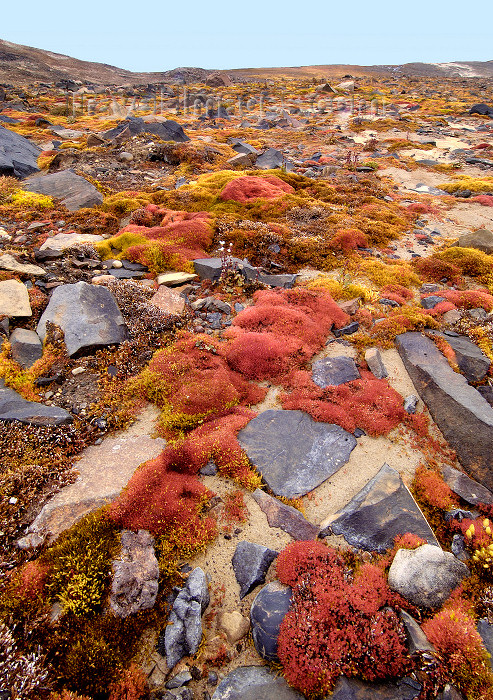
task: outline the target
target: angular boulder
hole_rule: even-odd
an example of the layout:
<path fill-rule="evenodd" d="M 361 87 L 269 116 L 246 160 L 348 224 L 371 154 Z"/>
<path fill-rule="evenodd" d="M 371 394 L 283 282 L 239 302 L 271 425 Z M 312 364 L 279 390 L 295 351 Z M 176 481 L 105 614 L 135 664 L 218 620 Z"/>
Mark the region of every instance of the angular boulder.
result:
<path fill-rule="evenodd" d="M 293 498 L 304 495 L 318 486 L 344 465 L 349 459 L 351 452 L 357 444 L 353 435 L 336 425 L 316 422 L 307 414 L 301 411 L 277 410 L 270 409 L 261 413 L 239 432 L 238 439 L 250 460 L 259 470 L 265 481 L 276 495 Z"/>
<path fill-rule="evenodd" d="M 479 382 L 484 379 L 489 369 L 491 362 L 487 356 L 483 353 L 479 347 L 466 336 L 461 336 L 436 333 L 445 339 L 453 349 L 456 357 L 457 364 L 459 368 L 469 382 Z"/>
<path fill-rule="evenodd" d="M 477 482 L 458 470 L 445 464 L 441 469 L 444 480 L 447 484 L 457 495 L 469 504 L 474 506 L 481 503 L 486 504 L 493 504 L 493 493 Z"/>
<path fill-rule="evenodd" d="M 123 530 L 121 534 L 121 550 L 120 557 L 112 562 L 113 576 L 110 598 L 110 608 L 119 618 L 124 618 L 143 610 L 153 607 L 157 597 L 158 589 L 159 567 L 154 548 L 154 539 L 146 530 L 140 530 L 136 533 L 129 530 Z"/>
<path fill-rule="evenodd" d="M 336 357 L 327 357 L 313 363 L 312 372 L 312 377 L 315 384 L 322 388 L 330 386 L 335 386 L 361 378 L 354 359 L 344 356 Z"/>
<path fill-rule="evenodd" d="M 464 248 L 472 248 L 480 250 L 488 254 L 493 253 L 493 232 L 486 229 L 481 229 L 476 231 L 461 235 L 458 240 L 457 245 Z"/>
<path fill-rule="evenodd" d="M 74 284 L 63 285 L 55 289 L 50 299 L 48 306 L 42 315 L 37 327 L 38 335 L 44 340 L 46 333 L 46 323 L 49 321 L 59 326 L 64 333 L 68 353 L 71 357 L 80 351 L 95 347 L 122 343 L 127 337 L 127 332 L 123 317 L 110 290 L 104 287 L 92 285 L 82 282 Z"/>
<path fill-rule="evenodd" d="M 443 551 L 440 547 L 429 544 L 425 544 L 413 550 L 405 549 L 398 549 L 389 571 L 388 580 L 389 587 L 414 605 L 427 608 L 438 608 L 447 600 L 451 593 L 469 573 L 469 568 L 450 553 Z"/>
<path fill-rule="evenodd" d="M 198 650 L 202 636 L 202 628 L 201 617 L 209 604 L 210 598 L 205 573 L 201 568 L 197 567 L 190 574 L 185 585 L 178 594 L 174 602 L 164 634 L 164 647 L 168 666 L 171 670 L 184 656 L 194 655 Z"/>
<path fill-rule="evenodd" d="M 0 125 L 0 175 L 24 178 L 40 170 L 37 165 L 37 159 L 41 153 L 40 149 L 36 147 L 33 143 L 24 137 Z"/>
<path fill-rule="evenodd" d="M 32 312 L 27 287 L 21 282 L 11 278 L 10 280 L 0 281 L 0 316 L 15 317 L 28 317 L 32 316 Z"/>
<path fill-rule="evenodd" d="M 60 199 L 63 205 L 70 211 L 76 211 L 82 208 L 86 208 L 96 206 L 102 204 L 103 200 L 102 194 L 89 182 L 71 170 L 64 170 L 55 173 L 35 176 L 28 179 L 23 187 L 28 191 L 46 195 Z"/>
<path fill-rule="evenodd" d="M 465 377 L 453 371 L 445 358 L 430 339 L 417 332 L 409 332 L 396 337 L 396 346 L 407 370 L 418 392 L 444 436 L 455 451 L 462 465 L 469 474 L 490 490 L 493 490 L 493 451 L 490 447 L 493 443 L 493 409 L 477 390 L 468 384 Z"/>
<path fill-rule="evenodd" d="M 3 379 L 0 379 L 0 420 L 8 422 L 14 421 L 18 421 L 24 424 L 41 426 L 60 425 L 71 423 L 73 419 L 70 413 L 64 409 L 54 406 L 47 406 L 41 403 L 28 401 L 23 398 L 15 391 L 5 386 Z"/>
<path fill-rule="evenodd" d="M 172 120 L 158 121 L 147 124 L 141 117 L 128 117 L 114 128 L 103 133 L 102 136 L 107 140 L 112 140 L 125 135 L 126 139 L 141 133 L 146 133 L 155 135 L 166 141 L 185 142 L 190 140 L 184 131 L 181 125 Z"/>
<path fill-rule="evenodd" d="M 260 489 L 256 489 L 252 495 L 254 499 L 266 516 L 269 526 L 278 528 L 289 534 L 294 540 L 311 540 L 316 539 L 320 531 L 320 527 L 309 522 L 305 518 L 299 510 L 282 502 Z"/>
<path fill-rule="evenodd" d="M 410 678 L 405 678 L 400 680 L 381 683 L 367 683 L 354 678 L 348 678 L 341 676 L 335 686 L 333 692 L 330 696 L 330 700 L 413 700 L 419 697 L 421 690 L 421 685 Z"/>
<path fill-rule="evenodd" d="M 382 553 L 393 546 L 395 537 L 409 532 L 421 537 L 431 544 L 438 546 L 438 541 L 416 502 L 402 480 L 398 472 L 391 468 L 388 464 L 384 464 L 377 474 L 335 517 L 329 524 L 332 533 L 342 535 L 349 544 L 360 549 Z"/>
<path fill-rule="evenodd" d="M 43 352 L 42 348 L 42 344 L 38 335 L 33 331 L 20 328 L 16 328 L 12 333 L 9 339 L 11 346 L 11 351 L 12 357 L 21 367 L 26 368 L 30 367 L 41 357 Z"/>
<path fill-rule="evenodd" d="M 261 545 L 249 542 L 243 541 L 237 545 L 232 561 L 233 568 L 236 579 L 240 586 L 240 600 L 248 594 L 258 585 L 264 583 L 267 572 L 271 564 L 278 555 L 278 552 Z"/>
<path fill-rule="evenodd" d="M 211 699 L 214 700 L 303 700 L 304 696 L 289 686 L 280 674 L 276 673 L 265 666 L 248 666 L 238 668 L 229 673 L 218 685 Z"/>
<path fill-rule="evenodd" d="M 291 588 L 277 581 L 273 581 L 262 588 L 253 601 L 250 612 L 252 635 L 256 650 L 263 659 L 270 661 L 278 661 L 277 652 L 277 642 L 281 624 L 290 607 L 291 593 Z"/>

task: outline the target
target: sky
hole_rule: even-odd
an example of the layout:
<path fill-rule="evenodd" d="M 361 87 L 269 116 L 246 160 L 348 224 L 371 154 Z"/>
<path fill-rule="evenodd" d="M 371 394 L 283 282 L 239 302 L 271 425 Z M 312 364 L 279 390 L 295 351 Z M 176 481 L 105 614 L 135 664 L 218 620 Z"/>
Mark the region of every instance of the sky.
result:
<path fill-rule="evenodd" d="M 183 66 L 223 69 L 338 64 L 370 65 L 415 62 L 482 61 L 493 60 L 491 29 L 493 22 L 493 3 L 482 0 L 469 7 L 454 7 L 450 0 L 418 0 L 404 4 L 394 0 L 336 0 L 288 3 L 277 0 L 249 0 L 245 2 L 218 0 L 190 0 L 168 3 L 163 0 L 144 0 L 143 5 L 112 0 L 86 0 L 79 4 L 56 0 L 25 0 L 4 3 L 1 14 L 0 39 L 71 56 L 79 59 L 109 64 L 133 71 L 161 71 Z"/>

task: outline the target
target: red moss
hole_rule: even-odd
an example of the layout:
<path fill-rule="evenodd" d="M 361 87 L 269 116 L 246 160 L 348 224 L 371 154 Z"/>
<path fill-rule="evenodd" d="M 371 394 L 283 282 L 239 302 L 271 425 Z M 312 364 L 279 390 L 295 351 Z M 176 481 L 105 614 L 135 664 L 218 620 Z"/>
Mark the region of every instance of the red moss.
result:
<path fill-rule="evenodd" d="M 479 196 L 472 197 L 470 201 L 473 201 L 482 205 L 483 206 L 493 207 L 493 196 L 489 195 L 477 195 Z"/>
<path fill-rule="evenodd" d="M 460 284 L 462 280 L 462 274 L 460 268 L 456 265 L 440 259 L 432 257 L 426 258 L 419 258 L 414 261 L 413 264 L 418 273 L 423 280 L 429 282 L 439 282 L 444 279 L 453 284 Z"/>
<path fill-rule="evenodd" d="M 363 232 L 357 229 L 344 229 L 337 232 L 330 242 L 330 247 L 335 250 L 341 251 L 347 253 L 358 248 L 368 248 L 368 238 Z"/>
<path fill-rule="evenodd" d="M 389 590 L 383 572 L 375 566 L 366 563 L 353 578 L 337 552 L 318 542 L 296 542 L 285 548 L 278 558 L 277 569 L 280 580 L 293 587 L 291 606 L 281 625 L 278 643 L 278 653 L 287 682 L 308 696 L 328 694 L 340 675 L 357 676 L 368 681 L 401 675 L 409 668 L 404 634 L 396 612 L 388 606 L 399 604 L 400 599 Z"/>
<path fill-rule="evenodd" d="M 43 595 L 49 569 L 46 565 L 42 564 L 38 561 L 30 561 L 25 564 L 20 571 L 16 581 L 16 593 L 24 599 L 39 599 Z"/>
<path fill-rule="evenodd" d="M 294 389 L 289 393 L 282 394 L 280 398 L 283 409 L 302 410 L 308 413 L 317 421 L 337 424 L 352 433 L 358 426 L 371 436 L 385 435 L 406 418 L 401 395 L 392 388 L 385 380 L 377 379 L 369 372 L 361 370 L 361 379 L 337 386 L 330 386 L 323 389 L 319 387 L 312 381 L 310 373 L 302 371 L 294 372 L 289 376 L 289 383 Z"/>
<path fill-rule="evenodd" d="M 147 695 L 147 677 L 142 669 L 133 663 L 126 669 L 122 673 L 120 679 L 112 683 L 110 687 L 110 692 L 108 700 L 143 700 Z"/>
<path fill-rule="evenodd" d="M 258 199 L 273 200 L 295 191 L 294 188 L 275 176 L 258 177 L 256 176 L 243 176 L 235 179 L 226 184 L 220 195 L 220 199 L 225 200 L 232 200 L 244 204 L 246 204 Z"/>
<path fill-rule="evenodd" d="M 430 205 L 423 203 L 413 203 L 407 206 L 408 211 L 415 214 L 422 214 L 437 213 L 438 210 L 434 207 Z"/>
<path fill-rule="evenodd" d="M 391 294 L 395 295 L 395 297 L 400 299 L 399 303 L 405 303 L 413 298 L 413 294 L 410 290 L 403 286 L 398 284 L 388 284 L 381 288 L 380 291 L 381 296 L 389 298 L 388 295 Z"/>
<path fill-rule="evenodd" d="M 447 510 L 459 506 L 459 499 L 445 482 L 442 476 L 435 471 L 427 468 L 421 464 L 416 468 L 413 484 L 413 490 L 420 501 L 423 501 L 433 508 L 437 508 L 441 510 Z"/>
<path fill-rule="evenodd" d="M 493 308 L 493 296 L 485 290 L 467 290 L 463 291 L 453 290 L 448 290 L 443 293 L 443 295 L 446 299 L 457 307 L 467 309 L 478 308 L 482 308 L 487 311 L 491 311 Z"/>

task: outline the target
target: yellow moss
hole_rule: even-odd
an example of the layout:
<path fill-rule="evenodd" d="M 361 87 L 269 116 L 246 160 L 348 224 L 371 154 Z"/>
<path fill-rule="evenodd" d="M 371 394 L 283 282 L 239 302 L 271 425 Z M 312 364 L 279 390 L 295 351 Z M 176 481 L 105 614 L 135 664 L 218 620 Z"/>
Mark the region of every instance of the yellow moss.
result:
<path fill-rule="evenodd" d="M 382 287 L 391 284 L 398 284 L 405 287 L 420 286 L 422 282 L 406 261 L 394 261 L 391 263 L 386 263 L 376 260 L 363 260 L 360 265 L 361 271 L 378 287 Z"/>
<path fill-rule="evenodd" d="M 144 244 L 148 243 L 148 240 L 140 234 L 128 232 L 124 232 L 119 235 L 103 241 L 96 243 L 94 247 L 103 260 L 114 258 L 120 259 L 125 257 L 125 253 L 128 248 L 135 245 Z"/>
<path fill-rule="evenodd" d="M 437 253 L 432 256 L 453 264 L 460 268 L 462 273 L 476 279 L 489 287 L 493 292 L 493 257 L 481 251 L 470 248 L 463 248 L 458 246 L 454 246 Z"/>
<path fill-rule="evenodd" d="M 54 204 L 53 199 L 46 195 L 25 191 L 21 190 L 12 194 L 10 198 L 10 205 L 12 208 L 20 210 L 26 208 L 31 208 L 41 210 L 53 208 Z"/>
<path fill-rule="evenodd" d="M 312 280 L 305 285 L 310 289 L 317 290 L 327 290 L 335 300 L 348 300 L 360 297 L 366 302 L 373 302 L 378 300 L 379 296 L 378 292 L 363 284 L 349 282 L 351 283 L 344 284 L 327 275 L 321 274 L 314 280 Z"/>
<path fill-rule="evenodd" d="M 151 200 L 151 195 L 140 192 L 121 192 L 110 195 L 105 198 L 101 207 L 102 210 L 119 216 L 124 216 L 138 209 L 146 206 Z"/>
<path fill-rule="evenodd" d="M 482 193 L 493 192 L 493 177 L 478 178 L 474 178 L 464 175 L 459 175 L 455 182 L 438 185 L 439 188 L 448 193 L 452 194 L 461 190 L 469 190 L 475 194 Z"/>

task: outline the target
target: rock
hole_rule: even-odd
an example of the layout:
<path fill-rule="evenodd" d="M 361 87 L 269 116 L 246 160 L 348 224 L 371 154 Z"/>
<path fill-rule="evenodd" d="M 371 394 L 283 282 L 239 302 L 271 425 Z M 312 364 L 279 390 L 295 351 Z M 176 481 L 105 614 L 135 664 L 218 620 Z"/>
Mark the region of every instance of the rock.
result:
<path fill-rule="evenodd" d="M 277 642 L 280 626 L 290 606 L 291 588 L 282 584 L 278 580 L 268 584 L 262 588 L 253 601 L 250 612 L 252 635 L 255 647 L 260 656 L 267 661 L 278 661 L 277 652 Z"/>
<path fill-rule="evenodd" d="M 493 232 L 486 229 L 480 229 L 476 231 L 464 234 L 459 237 L 457 245 L 464 248 L 472 248 L 480 250 L 488 254 L 493 254 Z"/>
<path fill-rule="evenodd" d="M 259 156 L 257 158 L 255 165 L 257 168 L 266 170 L 275 169 L 281 168 L 286 161 L 284 155 L 280 151 L 273 148 L 269 148 L 265 151 Z"/>
<path fill-rule="evenodd" d="M 425 309 L 432 309 L 440 303 L 446 301 L 445 297 L 433 295 L 421 298 L 421 306 Z"/>
<path fill-rule="evenodd" d="M 443 320 L 445 324 L 452 325 L 456 323 L 461 319 L 462 315 L 460 311 L 456 309 L 452 309 L 444 314 L 443 316 Z"/>
<path fill-rule="evenodd" d="M 201 568 L 197 567 L 190 574 L 185 585 L 178 594 L 174 602 L 164 634 L 164 645 L 168 667 L 172 669 L 184 656 L 193 656 L 198 650 L 202 636 L 202 629 L 201 616 L 209 604 L 210 599 L 205 574 Z"/>
<path fill-rule="evenodd" d="M 316 539 L 320 531 L 320 527 L 313 524 L 306 520 L 299 510 L 282 502 L 266 493 L 260 489 L 256 489 L 252 495 L 254 499 L 265 514 L 270 527 L 277 527 L 288 533 L 294 540 L 311 540 Z"/>
<path fill-rule="evenodd" d="M 156 306 L 166 313 L 173 315 L 178 315 L 182 314 L 185 308 L 185 299 L 177 292 L 164 285 L 161 285 L 156 293 L 150 300 L 150 303 Z"/>
<path fill-rule="evenodd" d="M 28 317 L 32 316 L 32 312 L 30 304 L 28 291 L 24 283 L 15 280 L 10 280 L 0 281 L 0 316 L 15 317 Z"/>
<path fill-rule="evenodd" d="M 358 310 L 360 306 L 360 301 L 361 297 L 357 297 L 357 298 L 345 301 L 337 302 L 338 306 L 346 313 L 351 316 L 355 314 Z"/>
<path fill-rule="evenodd" d="M 40 339 L 36 333 L 32 331 L 20 328 L 15 328 L 10 337 L 11 351 L 13 359 L 24 368 L 31 367 L 35 361 L 41 358 L 43 351 Z"/>
<path fill-rule="evenodd" d="M 0 125 L 0 175 L 7 176 L 12 176 L 18 178 L 24 178 L 40 170 L 37 165 L 37 159 L 41 152 L 31 141 L 16 133 Z"/>
<path fill-rule="evenodd" d="M 188 683 L 192 680 L 192 674 L 188 671 L 182 671 L 169 680 L 165 685 L 166 689 L 171 689 L 180 688 L 184 685 Z"/>
<path fill-rule="evenodd" d="M 236 578 L 240 586 L 240 599 L 244 598 L 247 594 L 251 592 L 256 586 L 264 583 L 267 572 L 271 564 L 279 553 L 264 546 L 244 541 L 237 545 L 232 561 L 232 563 Z"/>
<path fill-rule="evenodd" d="M 451 593 L 469 573 L 468 567 L 451 553 L 443 551 L 440 547 L 429 544 L 425 544 L 413 550 L 399 549 L 396 554 L 389 571 L 388 582 L 391 589 L 397 592 L 414 605 L 427 608 L 438 608 L 447 600 Z"/>
<path fill-rule="evenodd" d="M 331 695 L 329 700 L 413 700 L 418 698 L 421 690 L 421 685 L 409 678 L 407 678 L 393 682 L 379 683 L 367 683 L 353 678 L 349 679 L 345 677 L 341 676 L 337 682 Z"/>
<path fill-rule="evenodd" d="M 488 106 L 484 103 L 477 103 L 470 108 L 469 113 L 471 115 L 477 114 L 485 116 L 489 116 L 493 117 L 493 108 Z"/>
<path fill-rule="evenodd" d="M 163 122 L 146 123 L 141 117 L 128 117 L 114 128 L 100 135 L 107 140 L 117 140 L 117 142 L 127 139 L 140 133 L 146 133 L 155 135 L 166 141 L 185 142 L 190 140 L 181 126 L 176 122 L 172 120 L 167 120 Z"/>
<path fill-rule="evenodd" d="M 117 617 L 123 618 L 154 606 L 158 591 L 159 566 L 154 549 L 154 539 L 146 530 L 140 530 L 136 533 L 129 530 L 123 530 L 121 534 L 121 552 L 119 558 L 112 562 L 113 576 L 110 598 L 110 608 Z"/>
<path fill-rule="evenodd" d="M 437 695 L 437 700 L 465 700 L 463 695 L 459 691 L 458 689 L 453 686 L 446 684 L 443 691 Z"/>
<path fill-rule="evenodd" d="M 275 410 L 271 409 L 261 413 L 247 424 L 238 434 L 238 441 L 251 461 L 259 470 L 268 485 L 276 495 L 292 498 L 304 495 L 315 488 L 328 478 L 345 464 L 356 444 L 355 437 L 337 425 L 315 422 L 309 415 L 301 411 Z"/>
<path fill-rule="evenodd" d="M 37 276 L 42 276 L 46 274 L 46 271 L 42 268 L 36 265 L 27 263 L 19 263 L 11 254 L 0 255 L 0 269 L 2 269 L 26 275 Z"/>
<path fill-rule="evenodd" d="M 347 325 L 339 329 L 333 328 L 332 332 L 335 337 L 339 338 L 344 335 L 349 335 L 353 334 L 357 332 L 359 328 L 359 324 L 357 321 L 353 321 Z"/>
<path fill-rule="evenodd" d="M 383 362 L 380 351 L 376 348 L 369 348 L 365 353 L 365 360 L 370 370 L 376 378 L 381 379 L 387 377 L 388 373 Z"/>
<path fill-rule="evenodd" d="M 70 211 L 76 211 L 82 208 L 92 207 L 102 204 L 103 200 L 102 194 L 89 182 L 69 169 L 50 174 L 34 176 L 28 179 L 23 187 L 29 191 L 51 196 L 60 199 L 63 205 Z"/>
<path fill-rule="evenodd" d="M 237 668 L 228 674 L 218 685 L 211 700 L 274 700 L 303 700 L 304 696 L 288 686 L 283 677 L 265 666 L 250 666 Z"/>
<path fill-rule="evenodd" d="M 54 236 L 46 240 L 39 248 L 40 251 L 62 251 L 74 246 L 82 244 L 102 242 L 105 239 L 101 236 L 92 234 L 60 233 L 59 233 Z"/>
<path fill-rule="evenodd" d="M 492 491 L 493 489 L 493 452 L 490 447 L 493 443 L 493 409 L 477 390 L 467 384 L 465 377 L 453 371 L 445 358 L 430 339 L 417 332 L 411 332 L 397 336 L 396 345 L 406 368 L 418 392 L 444 436 L 455 450 L 462 465 L 470 475 Z"/>
<path fill-rule="evenodd" d="M 413 394 L 405 397 L 403 405 L 405 411 L 410 414 L 415 414 L 417 409 L 418 401 L 419 401 L 418 397 Z"/>
<path fill-rule="evenodd" d="M 255 156 L 257 156 L 259 152 L 256 148 L 245 142 L 240 139 L 234 138 L 230 138 L 232 139 L 228 139 L 228 144 L 230 144 L 233 150 L 240 154 L 245 154 Z"/>
<path fill-rule="evenodd" d="M 294 285 L 298 274 L 270 274 L 263 271 L 259 268 L 244 264 L 241 269 L 242 274 L 247 281 L 254 281 L 273 287 L 288 289 L 291 289 Z"/>
<path fill-rule="evenodd" d="M 249 154 L 243 153 L 239 153 L 239 154 L 227 160 L 226 163 L 229 167 L 234 168 L 250 168 L 255 160 L 255 156 Z"/>
<path fill-rule="evenodd" d="M 198 278 L 196 274 L 181 272 L 166 272 L 168 273 L 163 273 L 157 276 L 156 281 L 158 285 L 164 285 L 168 287 L 173 287 L 182 285 L 194 281 Z"/>
<path fill-rule="evenodd" d="M 481 637 L 484 645 L 490 656 L 490 667 L 491 665 L 491 658 L 493 655 L 493 625 L 485 618 L 478 620 L 477 626 L 477 630 Z"/>
<path fill-rule="evenodd" d="M 201 259 L 196 259 L 193 261 L 196 274 L 199 276 L 201 280 L 207 279 L 213 281 L 218 281 L 225 267 L 225 261 L 220 258 L 205 258 Z M 232 257 L 228 256 L 228 264 L 229 268 L 243 266 L 245 261 Z"/>
<path fill-rule="evenodd" d="M 458 496 L 469 504 L 474 506 L 481 503 L 488 504 L 493 504 L 493 494 L 486 488 L 469 477 L 465 474 L 447 465 L 443 465 L 441 469 L 444 480 L 447 484 Z"/>
<path fill-rule="evenodd" d="M 31 402 L 24 399 L 15 391 L 5 386 L 3 379 L 0 379 L 0 420 L 8 422 L 16 420 L 24 424 L 43 426 L 60 425 L 71 423 L 73 419 L 70 413 L 63 409 L 55 406 L 47 406 L 43 404 L 35 402 Z"/>
<path fill-rule="evenodd" d="M 84 282 L 59 286 L 54 290 L 47 308 L 42 315 L 37 327 L 38 334 L 43 341 L 46 334 L 46 323 L 50 321 L 60 327 L 64 333 L 67 352 L 71 356 L 82 350 L 87 350 L 94 347 L 104 346 L 122 343 L 127 337 L 127 332 L 122 315 L 110 290 L 104 287 L 91 285 Z"/>
<path fill-rule="evenodd" d="M 410 654 L 414 654 L 417 652 L 435 653 L 435 648 L 429 641 L 417 621 L 413 617 L 403 610 L 399 610 L 399 616 L 405 627 L 408 649 Z"/>
<path fill-rule="evenodd" d="M 29 532 L 38 533 L 56 538 L 59 534 L 70 527 L 83 516 L 100 508 L 116 499 L 139 465 L 144 462 L 157 457 L 165 447 L 165 441 L 160 438 L 152 439 L 148 435 L 132 436 L 124 435 L 120 437 L 111 437 L 104 439 L 100 445 L 90 446 L 83 451 L 81 458 L 76 464 L 78 475 L 76 482 L 63 488 L 50 500 L 46 503 L 39 514 L 29 528 Z"/>
<path fill-rule="evenodd" d="M 469 382 L 478 382 L 484 379 L 489 369 L 491 363 L 489 359 L 481 350 L 478 346 L 467 337 L 447 334 L 436 332 L 434 334 L 445 339 L 453 349 L 456 357 L 456 361 L 459 368 Z"/>
<path fill-rule="evenodd" d="M 219 629 L 225 634 L 229 644 L 233 645 L 241 639 L 246 636 L 250 628 L 250 621 L 237 611 L 223 613 L 220 618 Z"/>
<path fill-rule="evenodd" d="M 334 534 L 343 535 L 348 544 L 363 550 L 383 553 L 393 545 L 395 537 L 409 532 L 421 537 L 431 544 L 438 546 L 438 542 L 417 504 L 398 473 L 387 464 L 384 464 L 377 474 L 340 512 L 335 515 L 330 523 L 330 529 Z"/>

